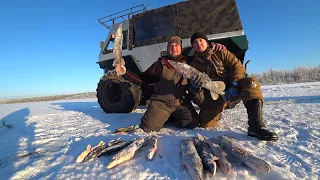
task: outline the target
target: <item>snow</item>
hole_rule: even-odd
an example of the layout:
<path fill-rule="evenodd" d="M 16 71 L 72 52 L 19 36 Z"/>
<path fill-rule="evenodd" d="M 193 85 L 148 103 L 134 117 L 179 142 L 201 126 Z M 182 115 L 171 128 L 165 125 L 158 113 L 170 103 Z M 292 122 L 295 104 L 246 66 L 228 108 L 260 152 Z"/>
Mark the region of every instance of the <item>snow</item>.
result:
<path fill-rule="evenodd" d="M 320 81 L 311 83 L 289 84 L 266 86 L 261 87 L 265 98 L 264 117 L 268 129 L 277 132 L 280 137 L 279 141 L 273 142 L 260 141 L 247 135 L 247 118 L 246 111 L 242 103 L 238 104 L 235 108 L 226 110 L 223 115 L 218 127 L 209 129 L 197 128 L 193 130 L 175 128 L 171 123 L 167 125 L 158 133 L 159 139 L 158 150 L 153 161 L 148 161 L 144 149 L 136 153 L 135 158 L 107 171 L 106 165 L 111 161 L 112 155 L 101 157 L 85 163 L 75 163 L 77 156 L 85 149 L 88 144 L 95 146 L 102 140 L 106 142 L 119 137 L 125 140 L 129 140 L 142 136 L 148 136 L 148 133 L 140 132 L 123 135 L 116 135 L 110 134 L 117 128 L 138 124 L 147 107 L 142 106 L 133 112 L 126 114 L 105 114 L 99 106 L 96 99 L 84 99 L 0 105 L 0 175 L 1 179 L 190 179 L 189 173 L 180 166 L 180 140 L 192 137 L 199 133 L 208 137 L 214 137 L 222 135 L 234 136 L 240 143 L 260 157 L 270 163 L 272 170 L 267 173 L 258 173 L 241 164 L 232 164 L 233 170 L 231 174 L 225 175 L 218 167 L 216 177 L 205 172 L 205 179 L 282 179 L 319 179 L 320 171 Z M 12 127 L 2 125 L 3 121 Z"/>

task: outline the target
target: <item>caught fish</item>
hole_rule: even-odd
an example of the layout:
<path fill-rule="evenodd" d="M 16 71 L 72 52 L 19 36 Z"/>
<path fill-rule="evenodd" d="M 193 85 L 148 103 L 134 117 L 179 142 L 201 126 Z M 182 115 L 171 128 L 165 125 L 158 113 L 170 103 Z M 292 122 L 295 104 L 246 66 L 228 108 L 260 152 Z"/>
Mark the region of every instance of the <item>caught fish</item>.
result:
<path fill-rule="evenodd" d="M 151 136 L 148 140 L 147 146 L 146 148 L 146 152 L 147 158 L 148 160 L 152 160 L 157 150 L 158 137 L 157 136 L 154 131 L 151 135 Z"/>
<path fill-rule="evenodd" d="M 104 143 L 99 146 L 92 148 L 91 152 L 84 158 L 83 162 L 90 161 L 88 160 L 93 159 L 102 155 L 108 155 L 118 151 L 124 148 L 130 144 L 132 142 L 127 142 L 123 140 L 119 140 L 121 139 L 119 138 L 115 140 L 112 140 L 106 144 Z"/>
<path fill-rule="evenodd" d="M 122 23 L 120 23 L 118 27 L 115 36 L 114 45 L 113 54 L 114 52 L 114 57 L 113 66 L 115 66 L 117 64 L 121 65 L 125 65 L 125 62 L 123 58 L 122 57 L 122 44 L 123 40 L 122 29 Z M 125 74 L 125 72 L 121 72 L 124 70 L 122 68 L 119 73 L 118 71 L 117 74 L 119 76 Z"/>
<path fill-rule="evenodd" d="M 226 84 L 222 81 L 214 81 L 206 74 L 201 72 L 189 65 L 185 63 L 168 60 L 169 63 L 180 73 L 186 78 L 190 79 L 194 77 L 195 76 L 201 76 L 203 80 L 203 82 L 202 87 L 210 91 L 211 96 L 213 100 L 217 100 L 219 97 L 219 95 L 224 95 L 225 85 Z"/>
<path fill-rule="evenodd" d="M 77 157 L 76 162 L 78 163 L 82 162 L 86 162 L 88 158 L 87 158 L 93 150 L 99 147 L 104 145 L 104 142 L 102 141 L 100 141 L 98 145 L 92 148 L 90 144 L 89 144 L 85 150 Z"/>
<path fill-rule="evenodd" d="M 221 147 L 210 139 L 206 140 L 205 141 L 211 148 L 212 153 L 219 158 L 218 161 L 218 163 L 224 174 L 230 174 L 232 169 L 231 163 L 230 163 L 228 159 L 227 154 Z"/>
<path fill-rule="evenodd" d="M 134 125 L 126 127 L 117 128 L 113 133 L 114 134 L 123 134 L 135 132 L 143 132 L 143 129 L 140 128 L 139 124 L 135 125 Z"/>
<path fill-rule="evenodd" d="M 100 156 L 103 155 L 108 155 L 112 153 L 120 150 L 124 148 L 130 144 L 131 142 L 132 141 L 127 142 L 123 140 L 119 140 L 121 139 L 119 138 L 115 140 L 112 140 L 109 142 L 107 144 L 102 141 L 100 141 L 100 143 L 94 147 L 92 148 L 90 144 L 87 147 L 77 158 L 76 161 L 77 163 L 90 161 L 90 160 Z"/>
<path fill-rule="evenodd" d="M 189 174 L 193 180 L 202 180 L 203 178 L 203 164 L 202 164 L 200 156 L 198 154 L 192 139 L 187 139 L 189 140 L 182 140 L 181 143 L 181 156 L 182 154 L 181 164 L 185 166 Z"/>
<path fill-rule="evenodd" d="M 198 154 L 199 154 L 202 161 L 204 167 L 205 167 L 214 175 L 216 174 L 216 170 L 217 166 L 215 161 L 219 159 L 217 156 L 213 155 L 213 154 L 209 145 L 205 142 L 204 143 L 205 138 L 199 134 L 197 138 L 194 138 L 194 143 L 196 147 Z"/>
<path fill-rule="evenodd" d="M 233 138 L 225 136 L 221 136 L 220 139 L 220 146 L 224 149 L 228 149 L 231 154 L 232 152 L 232 156 L 236 157 L 237 158 L 247 166 L 258 172 L 269 172 L 271 169 L 271 167 L 269 163 L 253 154 L 252 152 L 244 148 L 238 141 Z"/>
<path fill-rule="evenodd" d="M 125 148 L 126 147 L 130 144 L 132 143 L 132 141 L 128 141 L 128 142 L 122 140 L 112 145 L 103 147 L 100 149 L 93 151 L 96 152 L 96 156 L 98 157 L 102 155 L 108 155 L 118 151 Z"/>
<path fill-rule="evenodd" d="M 145 140 L 143 137 L 139 139 L 134 141 L 129 145 L 125 148 L 120 151 L 116 154 L 114 155 L 111 161 L 107 166 L 107 169 L 110 169 L 116 166 L 133 158 L 137 150 L 144 144 Z"/>

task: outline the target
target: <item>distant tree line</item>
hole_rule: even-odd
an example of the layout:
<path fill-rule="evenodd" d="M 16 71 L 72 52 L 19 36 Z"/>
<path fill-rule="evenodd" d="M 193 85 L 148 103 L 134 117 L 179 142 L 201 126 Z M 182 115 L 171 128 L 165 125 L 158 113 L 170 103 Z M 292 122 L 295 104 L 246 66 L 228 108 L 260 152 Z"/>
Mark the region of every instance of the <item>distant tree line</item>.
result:
<path fill-rule="evenodd" d="M 291 70 L 279 70 L 269 69 L 268 71 L 261 73 L 253 73 L 249 75 L 256 77 L 261 84 L 264 85 L 276 84 L 287 83 L 292 83 L 309 82 L 320 81 L 320 66 L 316 67 L 307 67 L 297 66 L 299 67 L 295 67 Z M 71 94 L 65 95 L 45 96 L 29 98 L 16 99 L 12 99 L 1 101 L 0 100 L 0 104 L 21 103 L 30 102 L 49 101 L 58 100 L 75 99 L 96 98 L 96 92 L 87 92 L 85 93 Z"/>
<path fill-rule="evenodd" d="M 62 95 L 46 96 L 34 97 L 30 98 L 12 99 L 1 101 L 0 100 L 0 104 L 5 104 L 18 103 L 33 102 L 48 101 L 59 100 L 76 99 L 94 98 L 96 97 L 96 96 L 95 92 L 85 92 L 87 93 L 82 93 L 72 94 Z"/>
<path fill-rule="evenodd" d="M 263 85 L 277 84 L 286 83 L 294 83 L 309 82 L 320 81 L 320 66 L 316 67 L 308 67 L 296 66 L 298 67 L 295 67 L 291 70 L 276 70 L 272 69 L 272 68 L 265 72 L 261 73 L 253 73 L 250 75 L 256 77 L 259 82 Z"/>

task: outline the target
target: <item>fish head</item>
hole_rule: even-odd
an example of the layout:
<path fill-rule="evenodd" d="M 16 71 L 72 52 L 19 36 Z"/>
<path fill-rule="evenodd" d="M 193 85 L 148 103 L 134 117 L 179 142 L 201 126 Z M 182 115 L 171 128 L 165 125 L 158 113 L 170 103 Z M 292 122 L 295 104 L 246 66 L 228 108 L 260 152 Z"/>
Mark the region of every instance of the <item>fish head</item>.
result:
<path fill-rule="evenodd" d="M 230 162 L 229 162 L 225 159 L 220 158 L 218 162 L 220 167 L 221 167 L 221 170 L 226 174 L 230 174 L 231 172 L 231 168 L 232 170 L 231 166 Z"/>

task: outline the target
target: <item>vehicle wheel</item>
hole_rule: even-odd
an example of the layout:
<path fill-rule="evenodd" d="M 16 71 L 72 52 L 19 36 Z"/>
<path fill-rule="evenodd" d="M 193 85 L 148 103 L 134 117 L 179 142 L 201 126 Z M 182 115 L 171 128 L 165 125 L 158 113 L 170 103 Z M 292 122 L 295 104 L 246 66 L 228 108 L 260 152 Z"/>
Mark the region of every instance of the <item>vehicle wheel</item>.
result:
<path fill-rule="evenodd" d="M 98 102 L 101 108 L 107 113 L 127 113 L 131 112 L 136 109 L 139 103 L 141 95 L 141 91 L 139 86 L 131 83 L 127 81 L 120 76 L 118 76 L 114 73 L 108 73 L 103 76 L 100 80 L 96 89 Z"/>

